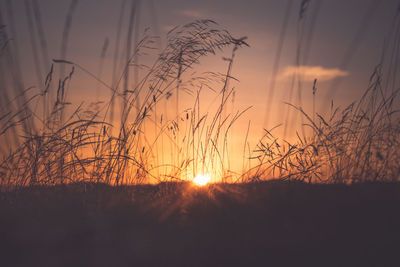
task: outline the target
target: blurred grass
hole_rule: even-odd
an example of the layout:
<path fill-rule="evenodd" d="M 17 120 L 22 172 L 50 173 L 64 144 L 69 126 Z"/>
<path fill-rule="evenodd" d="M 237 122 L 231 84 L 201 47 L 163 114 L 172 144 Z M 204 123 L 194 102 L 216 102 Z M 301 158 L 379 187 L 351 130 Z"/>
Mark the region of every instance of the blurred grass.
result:
<path fill-rule="evenodd" d="M 217 184 L 204 187 L 195 187 L 189 183 L 164 183 L 157 185 L 145 185 L 113 187 L 102 184 L 86 184 L 31 187 L 1 194 L 0 209 L 2 216 L 0 226 L 3 230 L 0 244 L 4 266 L 111 266 L 130 266 L 135 265 L 158 266 L 206 266 L 263 266 L 267 265 L 282 266 L 394 266 L 398 259 L 400 232 L 398 228 L 400 217 L 397 211 L 400 202 L 399 183 L 368 183 L 349 185 L 325 185 L 271 181 L 256 183 L 232 184 Z"/>
<path fill-rule="evenodd" d="M 373 71 L 363 97 L 343 109 L 330 104 L 328 115 L 323 116 L 315 111 L 315 97 L 318 85 L 316 78 L 309 95 L 313 97 L 313 112 L 309 115 L 302 105 L 299 85 L 298 105 L 291 103 L 282 104 L 282 109 L 291 108 L 296 115 L 283 121 L 286 132 L 297 116 L 301 116 L 301 128 L 291 134 L 299 138 L 289 143 L 284 137 L 274 135 L 273 129 L 265 129 L 255 148 L 251 148 L 248 142 L 249 122 L 247 132 L 243 131 L 244 146 L 242 155 L 231 155 L 233 144 L 230 138 L 231 128 L 248 109 L 227 113 L 227 105 L 234 96 L 232 69 L 236 54 L 240 48 L 248 46 L 245 38 L 234 38 L 227 30 L 210 19 L 199 20 L 174 28 L 166 35 L 167 43 L 161 51 L 156 51 L 157 38 L 146 33 L 138 40 L 136 20 L 139 11 L 136 1 L 131 2 L 126 38 L 122 40 L 122 18 L 118 24 L 111 85 L 76 62 L 66 59 L 68 36 L 77 2 L 73 0 L 67 13 L 63 34 L 60 58 L 54 58 L 47 76 L 41 73 L 41 66 L 49 65 L 45 41 L 38 4 L 34 2 L 25 4 L 27 19 L 34 23 L 30 40 L 39 86 L 25 88 L 20 67 L 24 60 L 18 57 L 18 44 L 7 35 L 14 31 L 13 25 L 6 25 L 0 16 L 0 43 L 2 66 L 2 80 L 0 124 L 1 159 L 0 166 L 0 184 L 3 188 L 14 189 L 22 186 L 53 185 L 83 182 L 95 182 L 113 185 L 125 185 L 190 180 L 199 173 L 209 173 L 215 182 L 243 182 L 276 179 L 314 183 L 396 182 L 400 176 L 400 122 L 398 114 L 397 60 L 398 38 L 396 34 L 399 28 L 400 16 L 394 16 L 392 28 L 388 33 L 380 62 Z M 77 72 L 87 75 L 111 93 L 109 98 L 95 101 L 89 105 L 70 103 L 68 95 L 72 80 Z M 201 74 L 195 72 L 200 60 L 225 50 L 231 51 L 229 57 L 222 57 L 228 66 L 225 73 L 206 72 Z M 301 1 L 298 22 L 300 36 L 304 35 L 310 1 Z M 209 89 L 215 93 L 215 110 L 204 110 L 200 94 Z M 287 20 L 290 14 L 286 12 L 274 66 L 274 77 L 277 75 Z M 180 95 L 184 92 L 194 97 L 191 109 L 179 110 Z M 154 63 L 149 66 L 139 65 L 139 57 L 146 53 L 154 53 Z M 7 1 L 6 11 L 12 23 L 13 4 Z M 99 73 L 101 73 L 106 47 L 104 43 L 100 59 Z M 232 169 L 235 161 L 243 163 L 240 171 Z M 312 26 L 305 43 L 311 42 Z M 123 40 L 127 44 L 124 49 L 119 46 Z M 273 101 L 273 91 L 270 91 L 269 101 Z M 270 84 L 272 90 L 275 82 L 273 77 Z M 293 4 L 289 0 L 287 12 Z M 312 16 L 316 17 L 317 5 Z M 297 59 L 301 56 L 299 49 Z"/>

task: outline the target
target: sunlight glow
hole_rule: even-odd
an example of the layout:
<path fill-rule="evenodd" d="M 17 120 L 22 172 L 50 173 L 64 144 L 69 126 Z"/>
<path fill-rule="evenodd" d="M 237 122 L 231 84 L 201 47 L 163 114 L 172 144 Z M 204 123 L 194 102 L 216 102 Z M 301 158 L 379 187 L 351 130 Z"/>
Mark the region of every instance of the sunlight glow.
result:
<path fill-rule="evenodd" d="M 210 180 L 211 178 L 209 174 L 198 174 L 193 180 L 193 181 L 196 185 L 203 186 L 207 184 Z"/>

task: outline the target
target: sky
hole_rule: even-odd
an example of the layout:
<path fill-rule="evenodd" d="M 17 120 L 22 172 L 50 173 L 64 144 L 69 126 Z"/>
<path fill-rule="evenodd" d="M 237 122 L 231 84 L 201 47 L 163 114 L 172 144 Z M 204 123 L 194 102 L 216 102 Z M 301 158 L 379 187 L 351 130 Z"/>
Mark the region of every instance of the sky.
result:
<path fill-rule="evenodd" d="M 257 139 L 263 128 L 271 128 L 288 120 L 288 102 L 297 105 L 301 103 L 305 111 L 312 112 L 312 101 L 316 102 L 315 111 L 323 114 L 328 112 L 327 106 L 333 100 L 336 106 L 345 106 L 358 99 L 368 85 L 370 75 L 380 60 L 385 38 L 390 30 L 400 1 L 390 0 L 313 0 L 309 1 L 293 0 L 248 0 L 244 1 L 190 0 L 149 0 L 136 2 L 138 13 L 135 23 L 138 36 L 143 36 L 146 28 L 148 34 L 161 36 L 155 47 L 160 48 L 166 45 L 166 33 L 178 25 L 182 25 L 203 18 L 212 19 L 237 38 L 246 36 L 249 46 L 238 49 L 231 74 L 239 81 L 231 83 L 235 88 L 235 101 L 232 105 L 231 110 L 242 110 L 251 106 L 238 124 L 238 135 L 242 138 L 244 125 L 251 121 L 251 136 Z M 121 0 L 79 0 L 72 15 L 66 54 L 64 59 L 78 63 L 96 75 L 107 84 L 111 84 L 112 65 L 119 19 L 122 19 L 121 35 L 126 36 L 130 6 L 135 1 Z M 25 87 L 38 85 L 39 80 L 35 75 L 34 59 L 29 35 L 30 25 L 25 3 L 38 3 L 48 51 L 48 60 L 63 58 L 61 50 L 64 26 L 71 1 L 63 0 L 10 1 L 0 0 L 0 11 L 11 45 L 17 45 L 21 62 L 21 68 Z M 109 90 L 84 73 L 77 71 L 69 90 L 70 101 L 93 101 L 109 95 Z M 221 58 L 230 54 L 228 49 L 215 56 L 205 58 L 198 67 L 199 71 L 209 70 L 224 73 L 228 64 Z M 42 62 L 41 75 L 43 79 L 49 70 L 51 62 Z M 100 67 L 100 58 L 106 39 L 108 44 L 104 59 L 103 67 Z M 301 79 L 293 82 L 293 74 L 301 72 Z M 312 91 L 315 78 L 317 91 L 314 100 Z M 214 96 L 204 96 L 204 103 L 211 102 Z M 292 117 L 291 121 L 300 124 L 300 117 Z M 148 64 L 151 59 L 144 56 L 141 62 Z M 190 107 L 192 102 L 189 96 L 185 99 Z"/>

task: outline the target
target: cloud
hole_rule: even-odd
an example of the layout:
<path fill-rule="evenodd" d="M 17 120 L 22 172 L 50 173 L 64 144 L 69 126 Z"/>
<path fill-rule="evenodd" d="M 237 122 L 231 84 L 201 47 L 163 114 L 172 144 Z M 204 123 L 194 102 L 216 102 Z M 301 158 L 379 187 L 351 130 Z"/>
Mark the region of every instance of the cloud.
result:
<path fill-rule="evenodd" d="M 179 10 L 178 13 L 186 17 L 193 18 L 203 18 L 204 16 L 205 15 L 201 12 L 197 10 L 191 9 L 185 9 L 183 10 Z"/>
<path fill-rule="evenodd" d="M 317 79 L 320 81 L 326 81 L 334 79 L 334 78 L 348 76 L 350 72 L 335 68 L 325 68 L 321 66 L 289 66 L 284 69 L 285 70 L 281 73 L 280 78 L 285 78 L 290 77 L 294 74 L 296 74 L 301 75 L 303 80 L 306 81 L 314 81 L 312 80 Z"/>

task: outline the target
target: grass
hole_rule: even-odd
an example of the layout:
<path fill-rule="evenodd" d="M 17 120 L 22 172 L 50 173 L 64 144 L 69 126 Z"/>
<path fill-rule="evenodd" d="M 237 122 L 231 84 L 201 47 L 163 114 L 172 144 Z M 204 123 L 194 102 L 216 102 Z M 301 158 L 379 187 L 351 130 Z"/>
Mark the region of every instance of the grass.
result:
<path fill-rule="evenodd" d="M 19 186 L 94 181 L 117 185 L 170 180 L 185 178 L 190 168 L 193 176 L 198 172 L 214 168 L 214 164 L 224 165 L 226 158 L 226 146 L 229 128 L 242 112 L 230 116 L 223 113 L 226 104 L 232 93 L 228 86 L 233 58 L 237 49 L 246 44 L 243 39 L 235 39 L 211 20 L 201 20 L 176 28 L 168 34 L 168 44 L 151 66 L 146 68 L 146 73 L 134 88 L 128 90 L 130 68 L 135 67 L 134 58 L 143 50 L 151 50 L 155 40 L 149 36 L 145 36 L 137 45 L 135 51 L 127 57 L 124 69 L 114 85 L 109 86 L 79 64 L 63 59 L 53 59 L 53 64 L 50 71 L 47 75 L 44 90 L 31 96 L 25 91 L 8 103 L 9 108 L 15 101 L 25 103 L 12 112 L 8 112 L 1 117 L 3 141 L 12 143 L 9 151 L 4 154 L 1 166 L 3 175 L 2 185 Z M 86 73 L 112 92 L 110 100 L 104 103 L 97 103 L 94 109 L 86 109 L 81 105 L 68 114 L 67 90 L 76 70 Z M 197 64 L 201 58 L 229 46 L 232 47 L 232 56 L 226 74 L 208 73 L 199 77 L 190 76 L 186 82 L 182 80 L 185 74 Z M 189 85 L 196 89 L 190 89 L 197 95 L 193 108 L 182 113 L 178 109 L 172 119 L 164 120 L 169 114 L 156 114 L 157 106 L 162 101 L 171 101 L 170 96 L 175 94 L 178 106 L 180 87 Z M 220 104 L 214 114 L 199 114 L 200 96 L 203 86 L 212 82 L 222 83 L 222 88 L 219 93 Z M 51 110 L 43 116 L 33 111 L 30 107 L 47 100 L 52 88 L 56 89 L 54 102 L 50 104 Z M 166 153 L 155 149 L 163 139 L 168 139 L 171 156 L 168 162 L 154 162 L 155 155 Z M 122 101 L 122 108 L 119 113 L 119 122 L 109 121 L 109 115 L 114 113 L 113 106 L 116 100 Z M 54 64 L 62 66 L 61 70 L 69 66 L 69 74 L 55 81 Z M 10 142 L 10 136 L 18 133 L 23 136 L 18 142 Z M 146 122 L 154 125 L 154 133 L 148 133 L 145 129 Z M 163 172 L 157 171 L 157 177 L 152 170 L 164 168 Z M 218 171 L 226 172 L 223 167 Z"/>
<path fill-rule="evenodd" d="M 360 100 L 351 104 L 343 110 L 335 109 L 332 104 L 329 118 L 324 118 L 317 113 L 318 120 L 314 120 L 300 107 L 287 103 L 302 114 L 307 120 L 306 126 L 312 130 L 312 135 L 305 138 L 298 136 L 298 141 L 295 145 L 287 142 L 281 142 L 268 131 L 258 145 L 258 149 L 260 165 L 256 167 L 256 177 L 272 176 L 283 179 L 307 181 L 312 182 L 343 183 L 352 183 L 378 181 L 386 181 L 391 182 L 398 181 L 400 170 L 396 164 L 399 160 L 400 138 L 399 119 L 397 113 L 397 90 L 386 96 L 380 82 L 382 77 L 379 66 L 371 77 L 370 85 Z"/>
<path fill-rule="evenodd" d="M 193 177 L 198 173 L 208 173 L 222 181 L 250 181 L 274 178 L 312 182 L 347 183 L 370 181 L 397 181 L 399 177 L 399 119 L 397 113 L 397 90 L 388 93 L 381 81 L 386 78 L 382 64 L 377 67 L 370 79 L 370 84 L 361 99 L 341 110 L 331 105 L 330 115 L 326 118 L 318 114 L 308 115 L 302 107 L 287 103 L 305 118 L 304 126 L 312 130 L 308 136 L 297 134 L 299 140 L 293 144 L 275 136 L 267 129 L 254 151 L 243 151 L 243 167 L 247 157 L 251 162 L 241 175 L 230 172 L 229 143 L 229 129 L 246 110 L 226 115 L 225 108 L 234 91 L 229 86 L 233 61 L 238 48 L 247 45 L 244 38 L 237 40 L 211 20 L 201 20 L 176 28 L 167 34 L 168 44 L 150 67 L 145 68 L 145 74 L 131 91 L 127 87 L 130 69 L 138 67 L 133 60 L 144 50 L 152 50 L 155 39 L 147 35 L 135 46 L 135 51 L 126 58 L 125 66 L 113 85 L 108 85 L 79 64 L 63 59 L 54 59 L 41 91 L 35 92 L 33 87 L 23 90 L 12 99 L 4 90 L 2 98 L 5 104 L 1 118 L 1 141 L 9 146 L 2 149 L 1 184 L 3 188 L 40 184 L 44 185 L 77 182 L 99 182 L 114 185 L 183 180 Z M 111 91 L 110 99 L 85 108 L 83 104 L 68 113 L 67 93 L 71 79 L 76 71 L 85 73 Z M 232 49 L 231 57 L 226 59 L 228 66 L 225 74 L 209 73 L 196 77 L 188 73 L 202 58 L 228 47 Z M 219 104 L 214 114 L 200 112 L 200 95 L 205 87 L 215 84 L 221 86 L 218 92 Z M 182 112 L 178 108 L 174 114 L 158 111 L 162 102 L 179 104 L 179 91 L 186 91 L 195 95 L 193 107 Z M 55 65 L 69 68 L 69 74 L 58 79 L 55 76 Z M 114 101 L 120 101 L 122 108 L 119 112 L 119 123 L 114 117 Z M 11 53 L 7 45 L 7 35 L 3 34 L 2 53 Z M 154 131 L 145 130 L 146 123 L 154 125 Z M 42 113 L 36 111 L 32 106 L 43 106 Z M 311 92 L 314 100 L 316 91 L 315 82 Z M 47 103 L 51 96 L 55 95 L 53 103 Z M 132 34 L 128 28 L 128 40 Z M 175 94 L 175 101 L 170 97 Z"/>
<path fill-rule="evenodd" d="M 273 181 L 254 183 L 228 184 L 216 184 L 200 188 L 188 183 L 163 183 L 156 185 L 143 185 L 114 187 L 103 184 L 84 184 L 29 187 L 1 194 L 0 209 L 2 216 L 0 226 L 8 231 L 3 232 L 0 245 L 3 252 L 2 263 L 8 266 L 69 266 L 73 265 L 118 266 L 144 265 L 149 266 L 171 265 L 186 266 L 262 266 L 266 265 L 283 266 L 375 266 L 394 266 L 398 260 L 399 218 L 397 210 L 399 200 L 399 184 L 384 183 L 343 185 L 328 185 Z"/>

